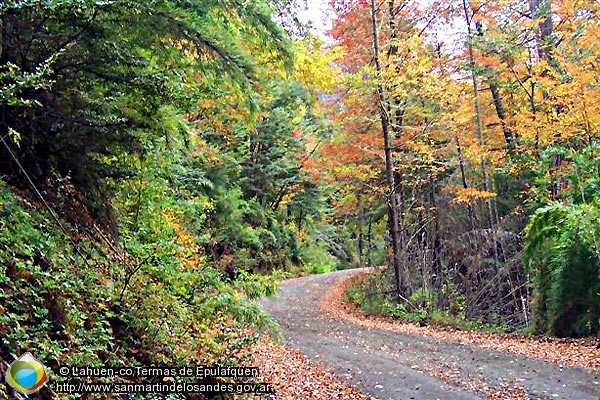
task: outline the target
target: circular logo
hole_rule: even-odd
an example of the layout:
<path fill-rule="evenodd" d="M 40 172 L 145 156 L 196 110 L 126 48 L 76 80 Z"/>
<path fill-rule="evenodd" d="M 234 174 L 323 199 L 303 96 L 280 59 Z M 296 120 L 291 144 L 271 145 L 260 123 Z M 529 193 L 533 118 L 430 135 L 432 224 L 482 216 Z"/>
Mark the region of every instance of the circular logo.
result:
<path fill-rule="evenodd" d="M 43 364 L 36 359 L 29 353 L 25 353 L 11 364 L 6 373 L 6 382 L 17 391 L 26 394 L 34 393 L 43 387 L 47 383 L 49 379 L 46 373 Z"/>

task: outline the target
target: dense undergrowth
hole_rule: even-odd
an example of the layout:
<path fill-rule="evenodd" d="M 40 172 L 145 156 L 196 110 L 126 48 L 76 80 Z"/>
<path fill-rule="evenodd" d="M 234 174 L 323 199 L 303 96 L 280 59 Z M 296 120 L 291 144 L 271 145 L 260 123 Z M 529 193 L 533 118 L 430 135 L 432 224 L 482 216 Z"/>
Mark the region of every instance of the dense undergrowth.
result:
<path fill-rule="evenodd" d="M 213 267 L 200 263 L 191 265 L 191 258 L 182 258 L 181 254 L 193 254 L 193 243 L 181 242 L 182 230 L 171 227 L 168 218 L 160 227 L 162 239 L 154 243 L 152 257 L 140 261 L 126 252 L 110 251 L 117 245 L 106 242 L 99 235 L 85 234 L 63 219 L 59 222 L 68 232 L 63 232 L 49 212 L 31 197 L 20 197 L 4 184 L 0 184 L 0 262 L 2 266 L 0 298 L 0 356 L 7 362 L 27 349 L 54 370 L 60 365 L 111 366 L 168 366 L 240 363 L 240 348 L 254 340 L 261 329 L 274 324 L 251 299 L 274 293 L 275 278 L 243 274 L 233 283 L 224 282 L 222 273 Z M 59 382 L 61 377 L 51 376 Z"/>
<path fill-rule="evenodd" d="M 379 269 L 373 273 L 360 278 L 347 288 L 343 299 L 365 315 L 387 317 L 403 322 L 416 323 L 422 325 L 436 325 L 463 330 L 473 330 L 497 332 L 506 332 L 515 331 L 515 327 L 510 327 L 494 321 L 488 322 L 466 317 L 464 300 L 456 293 L 447 295 L 454 300 L 447 308 L 442 308 L 436 305 L 434 296 L 423 291 L 415 292 L 410 298 L 398 300 L 394 295 L 393 287 L 389 283 L 392 278 L 388 269 Z M 526 332 L 519 328 L 519 332 Z"/>

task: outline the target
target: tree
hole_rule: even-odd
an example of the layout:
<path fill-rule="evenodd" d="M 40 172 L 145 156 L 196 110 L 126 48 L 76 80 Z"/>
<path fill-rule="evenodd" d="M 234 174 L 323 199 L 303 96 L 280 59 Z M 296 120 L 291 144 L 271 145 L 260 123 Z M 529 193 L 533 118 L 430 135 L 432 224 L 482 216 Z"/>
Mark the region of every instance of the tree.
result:
<path fill-rule="evenodd" d="M 166 105 L 172 105 L 179 113 L 190 110 L 200 93 L 210 93 L 210 88 L 200 83 L 197 76 L 209 81 L 224 72 L 241 85 L 247 85 L 254 72 L 250 57 L 252 43 L 263 40 L 282 54 L 288 54 L 285 36 L 279 27 L 270 19 L 268 6 L 261 2 L 243 3 L 235 1 L 220 4 L 205 2 L 183 5 L 177 2 L 161 1 L 149 6 L 146 2 L 54 1 L 37 4 L 11 2 L 3 6 L 2 19 L 3 30 L 0 64 L 18 70 L 21 77 L 36 76 L 43 69 L 48 85 L 21 92 L 20 97 L 31 108 L 16 104 L 2 104 L 2 137 L 10 130 L 20 132 L 20 146 L 12 149 L 29 168 L 36 184 L 43 186 L 53 170 L 64 176 L 70 175 L 76 184 L 86 192 L 87 199 L 100 211 L 105 208 L 107 197 L 102 183 L 104 177 L 131 176 L 134 172 L 114 159 L 125 145 L 132 152 L 144 153 L 144 135 L 151 133 L 154 140 L 166 133 L 160 129 Z M 238 26 L 219 22 L 230 18 L 236 19 L 246 27 L 245 31 Z M 9 78 L 8 85 L 19 83 Z"/>
<path fill-rule="evenodd" d="M 529 312 L 546 323 L 537 325 L 543 331 L 560 318 L 537 306 L 529 310 L 529 288 L 540 299 L 550 298 L 545 285 L 529 286 L 528 275 L 534 270 L 523 264 L 522 247 L 541 250 L 523 231 L 530 217 L 533 225 L 554 237 L 547 242 L 558 243 L 563 232 L 575 233 L 557 219 L 545 226 L 535 212 L 559 201 L 567 208 L 557 214 L 593 216 L 593 207 L 578 209 L 572 195 L 578 179 L 571 171 L 571 151 L 581 151 L 597 141 L 597 125 L 592 98 L 597 92 L 597 25 L 591 22 L 598 12 L 597 6 L 569 1 L 495 2 L 448 2 L 423 6 L 414 2 L 387 2 L 379 6 L 363 1 L 332 1 L 337 18 L 332 31 L 345 79 L 345 88 L 335 95 L 339 113 L 332 139 L 324 145 L 320 155 L 340 154 L 330 172 L 346 171 L 346 192 L 364 193 L 366 184 L 372 204 L 385 204 L 389 181 L 374 173 L 364 180 L 363 170 L 376 170 L 385 153 L 373 151 L 374 115 L 380 115 L 391 139 L 390 145 L 401 259 L 399 268 L 404 271 L 405 300 L 398 305 L 404 311 L 422 307 L 431 311 L 434 304 L 449 313 L 514 327 L 529 323 Z M 575 254 L 558 253 L 569 262 L 536 267 L 536 282 L 543 282 L 543 275 L 556 274 L 574 279 L 567 271 L 577 263 Z M 440 27 L 459 18 L 466 22 L 467 35 L 440 40 Z M 364 30 L 373 9 L 379 25 L 375 35 Z M 374 37 L 379 45 L 379 61 L 368 51 Z M 575 252 L 584 260 L 591 243 L 585 243 Z M 396 277 L 382 274 L 389 287 L 397 283 Z M 384 90 L 383 108 L 380 96 L 372 97 L 379 87 Z M 570 319 L 582 314 L 573 308 L 567 313 Z M 593 304 L 595 295 L 591 294 L 581 304 Z M 594 274 L 592 267 L 584 275 Z M 342 216 L 347 210 L 338 208 Z M 587 150 L 587 159 L 594 158 Z M 583 332 L 562 332 L 569 335 Z"/>
<path fill-rule="evenodd" d="M 397 202 L 398 196 L 395 194 L 398 189 L 395 182 L 393 167 L 392 152 L 392 144 L 390 134 L 387 98 L 383 87 L 380 82 L 377 86 L 378 99 L 380 106 L 380 114 L 382 129 L 384 152 L 385 152 L 386 172 L 387 181 L 389 188 L 388 198 L 390 219 L 389 223 L 393 255 L 393 265 L 394 269 L 396 290 L 399 297 L 403 296 L 405 291 L 402 276 L 402 272 L 401 257 L 400 253 L 401 249 L 399 229 L 399 219 L 398 215 L 399 209 Z M 377 22 L 375 1 L 371 0 L 371 12 L 373 36 L 373 56 L 376 68 L 376 79 L 381 79 L 382 69 L 379 56 L 379 36 Z"/>

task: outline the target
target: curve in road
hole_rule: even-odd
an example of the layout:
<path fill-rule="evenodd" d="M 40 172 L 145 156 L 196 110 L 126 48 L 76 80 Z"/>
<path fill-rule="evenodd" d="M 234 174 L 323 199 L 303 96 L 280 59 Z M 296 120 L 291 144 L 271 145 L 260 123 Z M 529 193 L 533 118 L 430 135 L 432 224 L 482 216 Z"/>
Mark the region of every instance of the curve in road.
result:
<path fill-rule="evenodd" d="M 289 345 L 302 351 L 308 358 L 329 368 L 348 383 L 358 386 L 365 393 L 382 400 L 436 400 L 464 400 L 489 398 L 490 391 L 516 387 L 521 394 L 519 398 L 542 399 L 594 400 L 600 399 L 599 372 L 577 368 L 566 368 L 540 360 L 492 350 L 451 340 L 442 340 L 432 337 L 402 334 L 377 328 L 370 328 L 332 317 L 321 308 L 320 301 L 336 281 L 361 272 L 361 270 L 347 270 L 289 280 L 282 284 L 281 292 L 276 298 L 264 300 L 262 304 L 276 319 Z"/>

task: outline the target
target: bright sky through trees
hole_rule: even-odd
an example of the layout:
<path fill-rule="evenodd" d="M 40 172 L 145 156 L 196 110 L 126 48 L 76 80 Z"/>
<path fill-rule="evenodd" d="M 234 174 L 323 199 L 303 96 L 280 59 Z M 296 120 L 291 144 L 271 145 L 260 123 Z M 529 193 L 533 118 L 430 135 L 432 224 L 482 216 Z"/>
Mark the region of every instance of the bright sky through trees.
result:
<path fill-rule="evenodd" d="M 327 2 L 320 0 L 307 0 L 307 7 L 300 12 L 298 16 L 301 22 L 306 23 L 310 23 L 314 27 L 314 31 L 323 39 L 327 40 L 326 34 L 329 29 L 331 29 L 331 21 L 330 10 Z"/>

